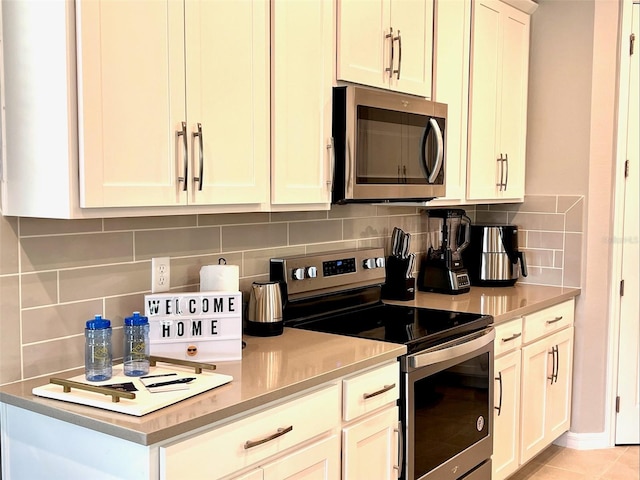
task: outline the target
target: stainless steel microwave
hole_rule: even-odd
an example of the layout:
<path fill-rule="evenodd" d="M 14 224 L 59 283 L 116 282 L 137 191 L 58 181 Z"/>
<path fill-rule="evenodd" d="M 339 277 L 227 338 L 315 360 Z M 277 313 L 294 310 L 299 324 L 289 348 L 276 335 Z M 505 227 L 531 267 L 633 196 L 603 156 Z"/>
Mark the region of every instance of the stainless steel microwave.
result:
<path fill-rule="evenodd" d="M 342 86 L 333 88 L 333 119 L 332 130 L 335 157 L 332 203 L 422 202 L 445 195 L 445 144 L 447 105 L 429 101 L 423 98 L 398 93 L 355 86 Z"/>

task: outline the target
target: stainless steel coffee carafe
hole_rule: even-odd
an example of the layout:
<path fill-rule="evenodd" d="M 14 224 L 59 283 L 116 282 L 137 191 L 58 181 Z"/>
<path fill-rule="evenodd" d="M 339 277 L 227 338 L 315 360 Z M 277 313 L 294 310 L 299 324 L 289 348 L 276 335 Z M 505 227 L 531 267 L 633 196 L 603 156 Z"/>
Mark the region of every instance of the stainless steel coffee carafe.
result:
<path fill-rule="evenodd" d="M 245 329 L 245 333 L 256 336 L 273 336 L 283 334 L 283 310 L 281 289 L 279 282 L 270 282 L 253 282 L 251 290 L 247 314 L 247 319 Z"/>
<path fill-rule="evenodd" d="M 464 261 L 469 273 L 473 285 L 486 286 L 513 286 L 521 276 L 527 277 L 527 267 L 525 253 L 519 250 L 518 243 L 518 227 L 514 225 L 471 225 L 471 240 L 469 248 L 464 252 Z"/>

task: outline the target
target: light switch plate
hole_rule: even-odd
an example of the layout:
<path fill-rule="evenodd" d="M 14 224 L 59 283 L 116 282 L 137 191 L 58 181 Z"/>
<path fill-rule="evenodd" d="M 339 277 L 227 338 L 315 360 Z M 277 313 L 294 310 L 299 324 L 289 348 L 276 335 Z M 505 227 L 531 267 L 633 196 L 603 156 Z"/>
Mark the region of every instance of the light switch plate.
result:
<path fill-rule="evenodd" d="M 152 264 L 151 287 L 152 293 L 158 293 L 170 291 L 170 257 L 157 257 L 152 259 Z"/>

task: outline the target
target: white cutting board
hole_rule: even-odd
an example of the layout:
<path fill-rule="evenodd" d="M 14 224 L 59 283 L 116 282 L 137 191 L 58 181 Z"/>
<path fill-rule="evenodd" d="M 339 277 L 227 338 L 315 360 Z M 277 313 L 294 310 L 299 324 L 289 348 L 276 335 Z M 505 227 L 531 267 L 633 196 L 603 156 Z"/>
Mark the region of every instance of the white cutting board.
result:
<path fill-rule="evenodd" d="M 197 377 L 193 381 L 181 385 L 182 389 L 178 390 L 150 392 L 138 377 L 125 376 L 122 369 L 122 365 L 114 366 L 112 378 L 106 381 L 98 382 L 88 382 L 83 374 L 67 379 L 95 386 L 100 386 L 121 383 L 132 382 L 138 391 L 131 392 L 137 395 L 135 399 L 120 398 L 119 402 L 112 402 L 112 396 L 73 388 L 67 394 L 63 390 L 63 386 L 51 383 L 33 388 L 32 393 L 38 396 L 96 407 L 108 410 L 137 416 L 141 416 L 181 401 L 230 382 L 233 380 L 233 376 L 205 371 L 199 374 L 195 374 L 193 369 L 176 366 L 161 366 L 151 367 L 148 375 L 163 375 L 176 372 L 177 376 L 157 377 L 157 381 L 166 381 L 174 378 Z"/>

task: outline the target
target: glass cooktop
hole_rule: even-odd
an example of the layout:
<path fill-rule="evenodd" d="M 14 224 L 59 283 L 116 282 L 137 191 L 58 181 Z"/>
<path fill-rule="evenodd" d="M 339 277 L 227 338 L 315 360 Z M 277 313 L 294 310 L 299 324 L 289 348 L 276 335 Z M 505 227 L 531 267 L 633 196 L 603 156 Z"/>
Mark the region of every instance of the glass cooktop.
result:
<path fill-rule="evenodd" d="M 453 338 L 482 329 L 493 322 L 493 317 L 486 315 L 382 304 L 368 306 L 308 320 L 300 320 L 288 325 L 292 327 L 316 331 L 405 344 L 409 354 L 438 344 Z"/>

